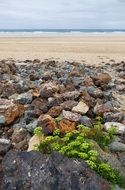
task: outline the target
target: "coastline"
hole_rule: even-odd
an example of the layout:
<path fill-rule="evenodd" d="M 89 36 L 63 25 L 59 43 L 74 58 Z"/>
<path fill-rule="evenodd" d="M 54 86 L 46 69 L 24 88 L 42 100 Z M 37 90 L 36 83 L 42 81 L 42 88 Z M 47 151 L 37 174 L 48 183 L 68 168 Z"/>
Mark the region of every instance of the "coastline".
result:
<path fill-rule="evenodd" d="M 72 36 L 73 35 L 67 36 L 64 35 L 60 36 L 59 35 L 53 36 L 47 36 L 49 35 L 38 37 L 29 37 L 0 37 L 0 58 L 2 59 L 13 58 L 17 60 L 34 59 L 38 58 L 39 59 L 43 60 L 48 59 L 53 59 L 63 61 L 74 61 L 85 62 L 88 64 L 94 64 L 96 65 L 106 63 L 113 59 L 117 62 L 124 61 L 125 59 L 124 53 L 125 51 L 125 35 L 121 34 L 123 35 L 98 35 L 94 36 L 92 35 L 86 36 L 88 35 L 81 35 L 83 36 L 78 35 Z"/>

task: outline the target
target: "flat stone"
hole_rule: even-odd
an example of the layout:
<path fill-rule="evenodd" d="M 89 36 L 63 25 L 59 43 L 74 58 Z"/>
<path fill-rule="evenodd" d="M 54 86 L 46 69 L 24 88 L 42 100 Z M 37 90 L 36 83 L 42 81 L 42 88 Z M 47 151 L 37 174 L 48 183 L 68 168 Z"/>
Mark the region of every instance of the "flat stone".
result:
<path fill-rule="evenodd" d="M 75 90 L 76 91 L 67 92 L 63 93 L 62 96 L 65 100 L 74 100 L 80 96 L 80 92 L 79 92 Z"/>
<path fill-rule="evenodd" d="M 84 114 L 88 112 L 89 108 L 88 105 L 81 101 L 80 101 L 77 106 L 73 107 L 72 111 L 80 114 Z"/>
<path fill-rule="evenodd" d="M 81 116 L 80 114 L 76 113 L 75 113 L 68 111 L 63 110 L 62 114 L 64 118 L 70 120 L 71 121 L 75 121 L 75 122 L 79 121 L 79 120 Z"/>
<path fill-rule="evenodd" d="M 40 145 L 40 141 L 41 141 L 40 137 L 39 137 L 36 135 L 32 136 L 32 137 L 29 142 L 28 147 L 28 151 L 27 149 L 28 153 L 30 151 L 34 151 L 35 147 L 35 145 Z"/>

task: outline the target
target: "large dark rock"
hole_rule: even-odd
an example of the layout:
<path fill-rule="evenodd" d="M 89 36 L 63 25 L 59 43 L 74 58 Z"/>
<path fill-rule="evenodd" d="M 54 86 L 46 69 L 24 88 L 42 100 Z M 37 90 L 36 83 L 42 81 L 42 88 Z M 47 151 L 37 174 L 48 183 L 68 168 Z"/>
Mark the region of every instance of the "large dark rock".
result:
<path fill-rule="evenodd" d="M 36 152 L 17 152 L 11 151 L 7 153 L 2 162 L 2 170 L 0 173 L 0 189 L 3 190 L 14 190 L 12 189 L 21 190 L 76 190 L 110 190 L 111 188 L 109 183 L 97 175 L 95 172 L 88 168 L 87 164 L 83 161 L 71 158 L 67 158 L 58 153 L 54 153 L 50 156 L 46 155 Z"/>

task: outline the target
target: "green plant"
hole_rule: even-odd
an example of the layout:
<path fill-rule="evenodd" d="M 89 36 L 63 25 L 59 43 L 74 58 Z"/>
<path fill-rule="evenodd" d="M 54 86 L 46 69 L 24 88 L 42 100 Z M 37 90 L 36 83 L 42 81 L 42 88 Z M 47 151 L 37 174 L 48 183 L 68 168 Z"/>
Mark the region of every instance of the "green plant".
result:
<path fill-rule="evenodd" d="M 41 142 L 40 145 L 37 146 L 38 150 L 43 153 L 48 154 L 52 153 L 53 151 L 57 151 L 64 155 L 68 157 L 72 157 L 79 158 L 83 159 L 88 164 L 90 168 L 94 170 L 104 178 L 111 182 L 111 183 L 116 184 L 122 185 L 122 178 L 117 171 L 111 168 L 108 164 L 103 162 L 99 160 L 98 156 L 98 152 L 93 149 L 93 145 L 84 132 L 84 127 L 83 127 L 81 132 L 81 127 L 80 126 L 80 130 L 76 130 L 68 133 L 62 136 L 59 130 L 55 130 L 52 136 L 44 136 L 44 137 Z M 88 133 L 88 130 L 87 132 L 85 128 L 85 132 Z"/>
<path fill-rule="evenodd" d="M 59 116 L 55 118 L 55 121 L 58 122 L 62 120 L 62 118 L 63 117 Z"/>
<path fill-rule="evenodd" d="M 42 128 L 40 127 L 38 127 L 34 129 L 34 134 L 40 137 L 41 137 L 42 133 Z"/>

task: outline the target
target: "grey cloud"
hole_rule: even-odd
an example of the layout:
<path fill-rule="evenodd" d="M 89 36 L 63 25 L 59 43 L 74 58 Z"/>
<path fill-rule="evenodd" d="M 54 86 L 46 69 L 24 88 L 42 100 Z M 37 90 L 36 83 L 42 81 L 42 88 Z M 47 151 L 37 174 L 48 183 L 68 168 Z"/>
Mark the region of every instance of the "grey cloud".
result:
<path fill-rule="evenodd" d="M 125 0 L 104 0 L 106 1 L 95 0 L 41 0 L 0 0 L 0 28 L 57 28 L 125 28 L 125 6 L 123 6 L 123 2 L 125 2 Z"/>

